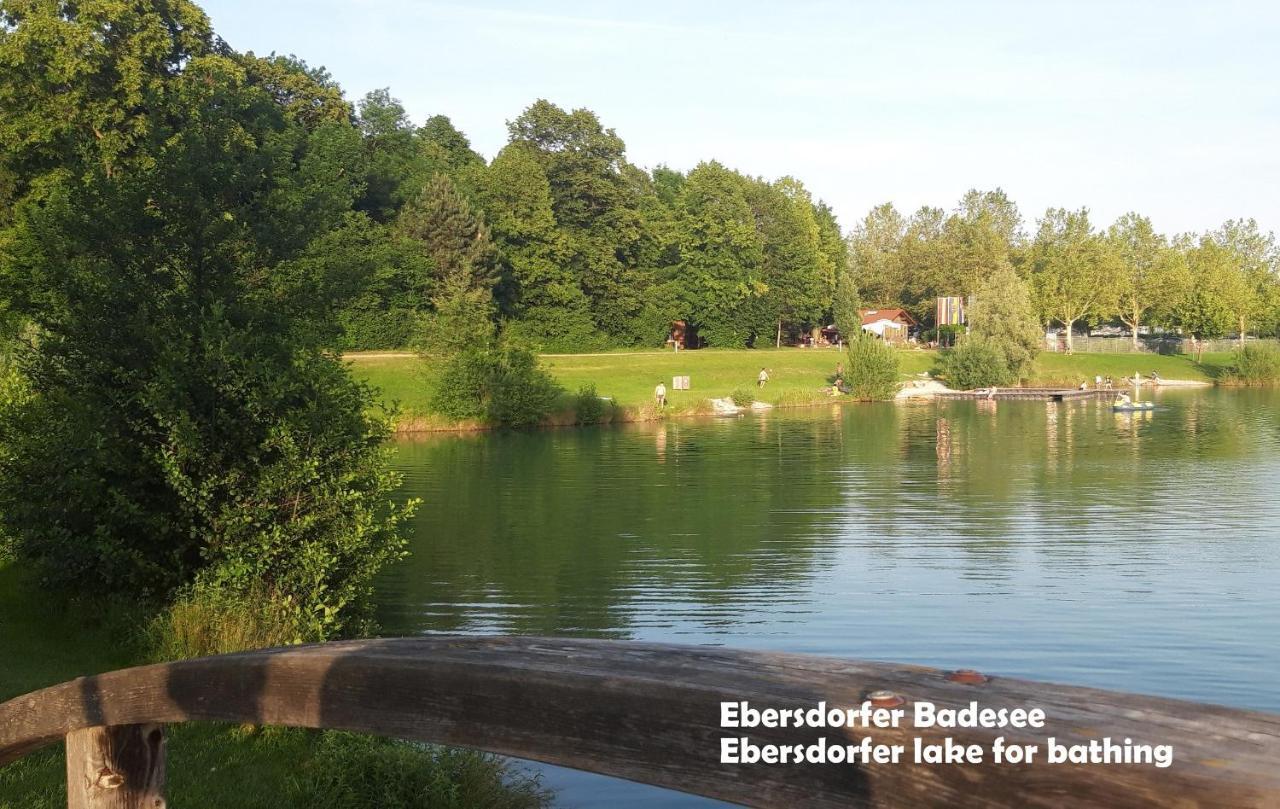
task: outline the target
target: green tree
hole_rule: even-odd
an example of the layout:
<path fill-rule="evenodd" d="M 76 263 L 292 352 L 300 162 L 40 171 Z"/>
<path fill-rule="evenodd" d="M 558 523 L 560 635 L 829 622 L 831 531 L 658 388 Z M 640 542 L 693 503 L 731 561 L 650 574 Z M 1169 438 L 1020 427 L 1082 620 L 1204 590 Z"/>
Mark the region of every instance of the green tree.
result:
<path fill-rule="evenodd" d="M 354 114 L 352 107 L 345 99 L 341 89 L 326 69 L 310 66 L 295 56 L 281 56 L 274 53 L 267 57 L 257 57 L 251 52 L 240 57 L 249 82 L 260 86 L 271 94 L 276 104 L 289 118 L 311 128 L 324 123 L 337 124 L 350 124 Z"/>
<path fill-rule="evenodd" d="M 495 249 L 482 216 L 473 211 L 445 174 L 437 174 L 419 194 L 403 207 L 397 221 L 397 230 L 420 243 L 432 266 L 434 312 L 429 316 L 422 343 L 430 351 L 451 351 L 474 342 L 484 346 L 492 336 L 494 312 L 493 291 L 498 279 Z"/>
<path fill-rule="evenodd" d="M 366 212 L 377 221 L 390 222 L 408 198 L 421 189 L 423 177 L 418 177 L 417 186 L 406 181 L 415 174 L 415 162 L 420 155 L 414 129 L 401 102 L 391 96 L 388 88 L 370 91 L 358 104 L 358 125 L 363 137 L 367 158 L 366 190 L 358 204 L 359 209 Z"/>
<path fill-rule="evenodd" d="M 788 176 L 773 183 L 755 181 L 750 184 L 750 197 L 763 248 L 761 279 L 766 288 L 756 301 L 756 308 L 762 316 L 752 329 L 760 333 L 774 332 L 775 345 L 780 346 L 785 322 L 814 324 L 831 305 L 832 291 L 820 240 L 820 232 L 811 197 L 800 182 Z"/>
<path fill-rule="evenodd" d="M 1017 275 L 1007 261 L 997 267 L 978 287 L 973 303 L 966 312 L 970 336 L 984 340 L 1000 353 L 1007 372 L 1005 379 L 1016 380 L 1027 375 L 1042 342 L 1042 333 L 1032 301 L 1029 285 Z M 1003 384 L 1005 380 L 1001 379 L 995 384 Z"/>
<path fill-rule="evenodd" d="M 117 0 L 87 0 L 75 3 L 53 3 L 46 0 L 7 0 L 0 8 L 0 139 L 3 161 L 23 185 L 55 168 L 101 171 L 109 176 L 151 156 L 138 148 L 158 131 L 172 130 L 172 120 L 166 118 L 173 86 L 169 80 L 190 61 L 215 52 L 214 38 L 205 13 L 194 3 L 183 0 L 161 3 L 124 3 Z"/>
<path fill-rule="evenodd" d="M 965 194 L 954 214 L 947 219 L 944 228 L 944 237 L 948 243 L 951 260 L 942 288 L 951 290 L 948 294 L 970 295 L 974 293 L 988 276 L 998 268 L 1011 262 L 1013 251 L 1022 239 L 1021 227 L 1022 219 L 1017 207 L 1000 188 L 984 193 L 972 189 Z M 928 303 L 932 305 L 932 294 Z"/>
<path fill-rule="evenodd" d="M 638 270 L 636 254 L 641 238 L 635 175 L 627 172 L 624 141 L 611 129 L 604 128 L 595 114 L 585 109 L 567 111 L 540 99 L 509 124 L 510 144 L 528 149 L 539 161 L 548 180 L 555 218 L 564 238 L 568 262 L 583 293 L 588 297 L 597 329 L 623 342 L 633 338 L 632 322 L 643 309 L 644 294 L 650 279 Z"/>
<path fill-rule="evenodd" d="M 1162 313 L 1168 313 L 1175 298 L 1175 275 L 1179 266 L 1176 253 L 1169 248 L 1164 237 L 1155 232 L 1148 218 L 1130 212 L 1119 218 L 1108 231 L 1107 238 L 1118 259 L 1116 281 L 1117 312 L 1120 319 L 1130 330 L 1134 349 L 1138 348 L 1140 326 L 1148 324 L 1150 318 Z"/>
<path fill-rule="evenodd" d="M 1270 300 L 1270 293 L 1280 266 L 1280 258 L 1273 234 L 1259 231 L 1255 219 L 1243 220 L 1230 220 L 1212 234 L 1212 238 L 1231 255 L 1231 271 L 1223 281 L 1229 285 L 1228 294 L 1241 347 L 1243 349 L 1249 325 L 1267 317 L 1266 307 Z"/>
<path fill-rule="evenodd" d="M 851 232 L 848 239 L 848 265 L 863 299 L 876 306 L 902 305 L 906 303 L 908 283 L 901 252 L 907 224 L 891 203 L 886 203 L 873 209 Z M 851 340 L 855 333 L 849 333 L 847 337 Z"/>
<path fill-rule="evenodd" d="M 39 337 L 20 358 L 32 394 L 0 412 L 0 519 L 22 558 L 40 568 L 49 584 L 156 599 L 193 585 L 229 592 L 267 591 L 286 611 L 299 636 L 320 637 L 341 629 L 365 595 L 378 568 L 401 551 L 397 525 L 404 512 L 386 502 L 397 479 L 386 465 L 386 422 L 368 412 L 372 394 L 351 381 L 332 349 L 339 335 L 331 315 L 354 285 L 314 248 L 313 235 L 343 230 L 361 185 L 334 130 L 304 126 L 231 55 L 202 52 L 201 18 L 184 4 L 103 3 L 6 5 L 8 31 L 0 44 L 0 62 L 47 65 L 67 56 L 70 43 L 101 43 L 108 51 L 135 36 L 148 53 L 168 55 L 138 62 L 122 56 L 112 69 L 70 70 L 60 92 L 85 103 L 55 139 L 6 146 L 5 164 L 22 175 L 26 191 L 0 244 L 0 287 Z M 35 98 L 46 80 L 21 72 L 1 78 L 8 93 L 28 82 Z M 120 102 L 136 94 L 146 113 Z"/>
<path fill-rule="evenodd" d="M 467 276 L 472 286 L 491 289 L 497 281 L 496 252 L 482 214 L 476 212 L 445 175 L 437 174 L 401 211 L 396 224 L 402 233 L 420 242 L 433 264 L 436 277 L 442 280 L 457 274 Z"/>
<path fill-rule="evenodd" d="M 685 318 L 698 327 L 702 338 L 716 347 L 742 347 L 753 337 L 749 322 L 749 306 L 768 289 L 762 279 L 764 247 L 748 197 L 747 180 L 716 162 L 700 164 L 691 171 L 684 185 L 680 205 L 679 238 L 680 266 L 675 284 L 675 294 Z"/>
<path fill-rule="evenodd" d="M 1032 284 L 1039 312 L 1044 321 L 1059 321 L 1065 328 L 1067 351 L 1073 350 L 1073 333 L 1075 324 L 1090 318 L 1110 315 L 1114 310 L 1119 261 L 1104 238 L 1093 230 L 1086 210 L 1049 209 L 1041 221 L 1037 235 L 1029 251 Z"/>
<path fill-rule="evenodd" d="M 833 317 L 838 331 L 844 341 L 849 341 L 859 336 L 861 332 L 860 302 L 855 279 L 851 270 L 843 267 L 838 275 L 833 302 Z"/>
<path fill-rule="evenodd" d="M 510 317 L 506 327 L 508 339 L 538 350 L 574 351 L 599 345 L 589 301 L 568 261 L 569 251 L 553 211 L 550 186 L 539 159 L 525 146 L 509 145 L 498 154 L 479 180 L 478 198 L 491 227 L 498 254 L 501 281 L 497 295 L 503 312 Z"/>
<path fill-rule="evenodd" d="M 1237 255 L 1232 250 L 1210 236 L 1203 236 L 1197 242 L 1183 241 L 1189 275 L 1192 280 L 1174 310 L 1175 323 L 1193 337 L 1198 362 L 1203 357 L 1203 341 L 1223 338 L 1235 324 L 1241 280 Z"/>

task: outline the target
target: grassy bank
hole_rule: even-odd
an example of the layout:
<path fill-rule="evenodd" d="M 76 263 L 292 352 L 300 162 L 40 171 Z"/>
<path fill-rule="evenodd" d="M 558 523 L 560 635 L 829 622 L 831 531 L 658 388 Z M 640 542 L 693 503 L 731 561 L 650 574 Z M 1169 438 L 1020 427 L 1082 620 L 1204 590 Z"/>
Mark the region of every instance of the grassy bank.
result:
<path fill-rule="evenodd" d="M 490 757 L 439 748 L 430 750 L 345 733 L 185 723 L 171 728 L 168 749 L 168 796 L 173 806 L 219 809 L 319 809 L 345 807 L 433 807 L 453 809 L 475 806 L 533 809 L 545 803 L 537 785 L 524 781 L 513 787 L 502 783 L 503 767 Z M 59 607 L 33 586 L 15 565 L 0 561 L 0 701 L 65 680 L 137 664 L 144 656 L 142 643 L 132 638 L 127 617 L 92 608 Z M 66 806 L 63 746 L 55 745 L 0 769 L 0 809 L 53 809 Z"/>
<path fill-rule="evenodd" d="M 830 400 L 819 392 L 830 383 L 837 363 L 844 360 L 844 354 L 833 349 L 788 348 L 761 350 L 706 350 L 685 352 L 619 353 L 543 356 L 542 362 L 569 393 L 586 384 L 594 384 L 599 395 L 609 397 L 624 409 L 623 418 L 644 418 L 651 403 L 654 386 L 661 381 L 668 386 L 669 416 L 705 412 L 707 399 L 728 396 L 736 389 L 750 389 L 759 400 L 776 405 L 795 405 Z M 1223 374 L 1231 356 L 1227 354 L 1206 354 L 1203 365 L 1186 356 L 1084 354 L 1043 354 L 1036 360 L 1032 384 L 1074 386 L 1097 375 L 1117 378 L 1154 372 L 1165 378 L 1212 382 Z M 479 425 L 457 425 L 430 413 L 429 401 L 434 382 L 431 364 L 415 357 L 383 354 L 351 355 L 354 373 L 381 390 L 386 400 L 397 402 L 402 410 L 401 424 L 418 429 L 449 429 Z M 903 379 L 934 370 L 937 360 L 937 351 L 905 350 L 899 352 Z M 672 376 L 685 375 L 691 377 L 691 391 L 672 390 Z M 754 380 L 762 366 L 770 370 L 770 382 L 760 390 Z M 552 421 L 571 424 L 572 416 L 568 411 Z"/>

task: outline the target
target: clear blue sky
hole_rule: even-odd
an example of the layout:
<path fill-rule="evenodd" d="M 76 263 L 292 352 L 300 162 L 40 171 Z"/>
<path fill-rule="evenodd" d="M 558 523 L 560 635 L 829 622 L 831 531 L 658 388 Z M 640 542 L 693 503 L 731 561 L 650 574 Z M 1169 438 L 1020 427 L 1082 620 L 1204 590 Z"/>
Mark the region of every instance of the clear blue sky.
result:
<path fill-rule="evenodd" d="M 505 123 L 539 96 L 566 107 L 588 106 L 625 139 L 631 161 L 647 168 L 662 162 L 683 170 L 712 157 L 751 175 L 794 175 L 832 205 L 848 228 L 873 205 L 890 200 L 906 213 L 924 204 L 951 208 L 966 189 L 1002 187 L 1018 202 L 1029 227 L 1047 206 L 1089 207 L 1102 225 L 1129 209 L 1146 213 L 1162 231 L 1205 230 L 1233 217 L 1254 217 L 1265 230 L 1280 228 L 1280 4 L 1273 2 L 1015 3 L 666 2 L 437 2 L 418 0 L 204 0 L 217 31 L 237 49 L 294 54 L 329 69 L 353 101 L 374 88 L 389 87 L 419 123 L 430 114 L 447 114 L 488 158 L 506 142 Z"/>

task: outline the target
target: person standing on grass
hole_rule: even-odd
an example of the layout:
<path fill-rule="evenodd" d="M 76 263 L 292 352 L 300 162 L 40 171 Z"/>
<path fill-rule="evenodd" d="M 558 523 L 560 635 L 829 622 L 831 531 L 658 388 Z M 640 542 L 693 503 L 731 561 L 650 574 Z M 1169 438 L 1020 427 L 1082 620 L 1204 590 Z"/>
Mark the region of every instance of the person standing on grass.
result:
<path fill-rule="evenodd" d="M 666 404 L 666 393 L 667 393 L 665 385 L 662 381 L 659 381 L 654 390 L 654 394 L 657 407 L 660 409 L 664 409 Z"/>
<path fill-rule="evenodd" d="M 759 388 L 763 388 L 770 378 L 766 369 L 762 367 L 758 375 L 757 382 Z"/>

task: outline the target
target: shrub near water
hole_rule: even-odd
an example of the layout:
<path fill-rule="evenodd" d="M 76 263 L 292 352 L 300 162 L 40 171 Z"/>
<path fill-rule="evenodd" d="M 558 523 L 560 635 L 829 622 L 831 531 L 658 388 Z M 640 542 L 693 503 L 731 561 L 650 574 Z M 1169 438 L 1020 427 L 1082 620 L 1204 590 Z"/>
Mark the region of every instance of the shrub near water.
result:
<path fill-rule="evenodd" d="M 517 348 L 466 350 L 451 357 L 440 376 L 432 400 L 432 408 L 444 415 L 457 420 L 486 420 L 502 426 L 523 427 L 536 425 L 552 411 L 562 391 L 550 375 L 540 367 L 533 353 Z"/>
<path fill-rule="evenodd" d="M 846 379 L 851 395 L 858 399 L 868 401 L 893 399 L 899 388 L 899 361 L 895 348 L 870 335 L 862 335 L 851 342 L 848 351 L 848 366 Z"/>
<path fill-rule="evenodd" d="M 1237 384 L 1250 385 L 1265 385 L 1280 384 L 1280 349 L 1266 344 L 1248 345 L 1234 353 L 1233 360 L 1228 372 L 1229 379 Z"/>
<path fill-rule="evenodd" d="M 605 410 L 605 403 L 598 394 L 594 383 L 581 386 L 574 398 L 574 405 L 575 423 L 579 425 L 586 425 L 599 424 L 604 420 Z"/>
<path fill-rule="evenodd" d="M 751 390 L 743 388 L 738 388 L 731 393 L 730 397 L 734 404 L 739 407 L 750 407 L 755 401 L 755 395 Z"/>
<path fill-rule="evenodd" d="M 1015 381 L 1004 353 L 990 340 L 974 335 L 968 335 L 956 347 L 944 353 L 941 358 L 942 372 L 950 387 L 961 390 L 1010 384 Z"/>

